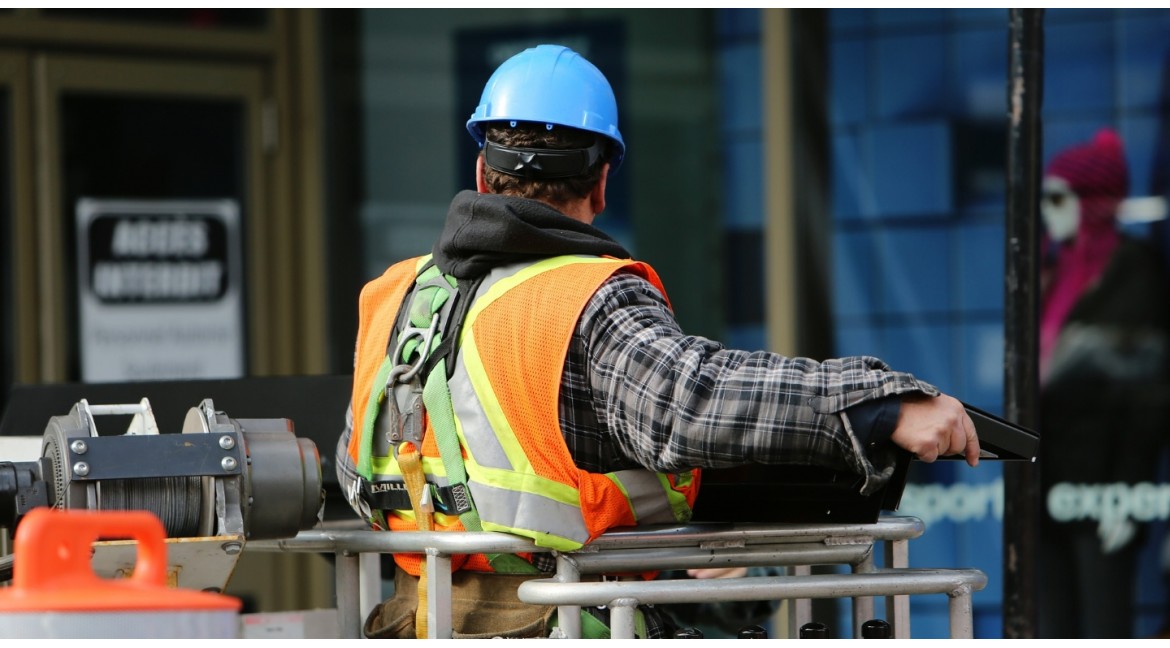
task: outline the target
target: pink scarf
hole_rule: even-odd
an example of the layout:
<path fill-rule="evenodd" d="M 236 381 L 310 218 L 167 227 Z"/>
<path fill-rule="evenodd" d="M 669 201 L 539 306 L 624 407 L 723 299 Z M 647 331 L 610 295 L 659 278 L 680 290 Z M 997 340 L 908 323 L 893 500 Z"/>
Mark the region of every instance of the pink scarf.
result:
<path fill-rule="evenodd" d="M 1116 225 L 1116 209 L 1128 190 L 1128 175 L 1120 139 L 1112 130 L 1102 129 L 1089 144 L 1069 149 L 1054 157 L 1045 175 L 1064 178 L 1078 198 L 1081 210 L 1077 234 L 1072 240 L 1061 244 L 1054 261 L 1045 271 L 1044 289 L 1041 298 L 1040 338 L 1040 376 L 1043 383 L 1056 341 L 1069 314 L 1081 296 L 1100 278 L 1120 240 Z"/>

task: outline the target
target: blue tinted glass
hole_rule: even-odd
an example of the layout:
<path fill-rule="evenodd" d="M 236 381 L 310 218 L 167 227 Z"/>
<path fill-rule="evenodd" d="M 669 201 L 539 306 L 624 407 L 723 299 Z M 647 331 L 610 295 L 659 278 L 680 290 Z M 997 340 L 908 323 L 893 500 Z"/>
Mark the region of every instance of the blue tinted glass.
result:
<path fill-rule="evenodd" d="M 1001 411 L 1003 399 L 1003 387 L 1004 329 L 1002 317 L 984 317 L 969 316 L 960 328 L 961 390 L 955 394 L 966 402 L 987 411 L 996 412 Z"/>
<path fill-rule="evenodd" d="M 885 313 L 909 314 L 946 312 L 951 305 L 948 281 L 949 275 L 949 237 L 946 229 L 941 227 L 915 227 L 911 228 L 888 228 L 877 237 L 880 261 L 882 308 Z"/>
<path fill-rule="evenodd" d="M 748 130 L 758 132 L 761 127 L 761 90 L 760 53 L 759 44 L 732 45 L 723 49 L 720 59 L 722 111 L 721 109 L 723 128 L 728 131 L 737 132 Z"/>
<path fill-rule="evenodd" d="M 946 71 L 946 38 L 941 34 L 899 36 L 878 38 L 876 42 L 877 84 L 875 88 L 878 116 L 884 118 L 930 117 L 942 114 L 945 110 L 949 81 Z"/>
<path fill-rule="evenodd" d="M 874 10 L 874 24 L 881 30 L 892 27 L 927 27 L 940 28 L 946 23 L 946 11 L 942 9 L 906 9 L 884 8 Z"/>
<path fill-rule="evenodd" d="M 954 273 L 955 280 L 954 293 L 957 307 L 963 311 L 1002 311 L 1004 304 L 1005 238 L 1003 223 L 988 224 L 966 224 L 952 230 L 952 236 L 957 254 L 957 266 Z"/>
<path fill-rule="evenodd" d="M 1006 81 L 1008 38 L 1004 29 L 962 30 L 954 35 L 952 48 L 955 61 L 955 73 L 952 82 L 955 89 L 954 104 L 957 113 L 973 117 L 1002 117 L 1007 107 L 1007 85 Z"/>
<path fill-rule="evenodd" d="M 830 30 L 835 33 L 846 31 L 857 31 L 862 29 L 867 25 L 869 15 L 872 10 L 864 9 L 831 9 L 829 12 L 829 18 Z"/>
<path fill-rule="evenodd" d="M 1170 89 L 1170 50 L 1167 46 L 1170 41 L 1170 14 L 1163 12 L 1154 15 L 1140 14 L 1128 16 L 1119 23 L 1119 57 L 1117 69 L 1121 106 L 1126 109 L 1154 109 L 1158 104 L 1159 98 Z"/>
<path fill-rule="evenodd" d="M 725 226 L 731 229 L 760 228 L 764 224 L 763 205 L 763 172 L 762 145 L 759 139 L 746 139 L 738 141 L 732 140 L 724 147 L 724 157 L 725 163 L 723 180 L 724 218 Z"/>
<path fill-rule="evenodd" d="M 1115 99 L 1113 67 L 1113 27 L 1111 21 L 1046 24 L 1045 34 L 1044 83 L 1044 113 L 1063 113 L 1090 110 L 1105 110 L 1111 108 Z"/>
<path fill-rule="evenodd" d="M 866 55 L 867 42 L 860 40 L 835 41 L 831 46 L 830 65 L 830 76 L 831 90 L 830 97 L 832 122 L 836 125 L 858 122 L 866 118 L 867 113 L 869 68 Z"/>
<path fill-rule="evenodd" d="M 863 158 L 861 148 L 862 139 L 847 131 L 837 131 L 832 140 L 831 178 L 834 216 L 839 220 L 857 220 L 867 212 L 862 209 L 863 198 L 866 204 L 872 204 L 872 196 L 869 179 L 869 169 L 863 166 Z"/>
<path fill-rule="evenodd" d="M 872 156 L 871 163 L 875 213 L 883 217 L 924 216 L 944 217 L 952 210 L 952 159 L 950 130 L 946 122 L 941 120 L 930 122 L 873 126 L 869 131 L 869 150 Z"/>
<path fill-rule="evenodd" d="M 878 311 L 878 273 L 875 250 L 875 242 L 868 231 L 854 233 L 846 232 L 839 232 L 834 235 L 833 269 L 833 297 L 834 311 L 837 316 L 868 316 Z"/>
<path fill-rule="evenodd" d="M 756 9 L 717 9 L 716 14 L 718 33 L 721 38 L 731 39 L 759 35 L 759 19 L 760 11 Z"/>
<path fill-rule="evenodd" d="M 953 346 L 951 342 L 951 328 L 945 323 L 932 323 L 923 318 L 912 323 L 890 325 L 886 329 L 887 362 L 896 369 L 913 373 L 916 377 L 932 384 L 947 393 L 956 393 L 958 385 L 953 375 Z"/>

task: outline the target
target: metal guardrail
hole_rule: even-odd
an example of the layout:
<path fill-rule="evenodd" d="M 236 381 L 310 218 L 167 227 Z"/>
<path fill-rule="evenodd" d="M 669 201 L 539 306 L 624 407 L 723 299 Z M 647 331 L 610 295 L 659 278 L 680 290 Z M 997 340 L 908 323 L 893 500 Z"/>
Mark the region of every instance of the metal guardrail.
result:
<path fill-rule="evenodd" d="M 517 593 L 523 602 L 558 606 L 559 637 L 580 638 L 580 607 L 606 604 L 611 610 L 611 636 L 616 639 L 634 638 L 634 609 L 641 604 L 730 601 L 789 600 L 790 635 L 811 618 L 811 598 L 852 598 L 854 635 L 859 637 L 861 624 L 874 615 L 875 598 L 886 598 L 886 615 L 895 638 L 910 638 L 909 595 L 944 594 L 949 597 L 951 638 L 973 638 L 971 593 L 986 587 L 987 576 L 975 569 L 909 569 L 908 542 L 924 533 L 924 523 L 913 517 L 885 516 L 873 524 L 701 524 L 607 533 L 579 551 L 558 554 L 556 576 L 524 582 Z M 361 637 L 359 555 L 366 553 L 425 553 L 428 571 L 428 626 L 430 638 L 452 637 L 450 559 L 455 554 L 552 552 L 516 536 L 492 532 L 464 533 L 424 532 L 392 533 L 353 528 L 325 528 L 303 531 L 294 538 L 248 542 L 245 550 L 335 553 L 339 625 L 343 639 Z M 579 582 L 582 575 L 634 571 L 765 565 L 788 567 L 788 575 L 731 579 Z M 850 574 L 811 574 L 812 565 L 849 565 Z M 879 542 L 884 546 L 885 567 L 875 567 L 874 549 Z"/>

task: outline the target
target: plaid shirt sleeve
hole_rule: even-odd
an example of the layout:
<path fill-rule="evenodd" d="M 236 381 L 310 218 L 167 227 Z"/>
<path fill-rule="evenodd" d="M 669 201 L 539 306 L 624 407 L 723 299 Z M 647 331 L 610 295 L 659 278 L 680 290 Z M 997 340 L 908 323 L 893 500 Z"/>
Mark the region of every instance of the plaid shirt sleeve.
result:
<path fill-rule="evenodd" d="M 579 323 L 579 332 L 585 341 L 594 409 L 623 454 L 644 467 L 658 471 L 677 471 L 695 467 L 718 468 L 751 463 L 817 465 L 866 475 L 865 493 L 879 488 L 893 471 L 893 457 L 869 458 L 852 432 L 845 409 L 883 397 L 907 392 L 939 393 L 934 387 L 867 355 L 819 361 L 762 351 L 731 350 L 710 339 L 683 334 L 663 296 L 648 281 L 629 273 L 620 273 L 606 282 L 588 303 Z"/>
<path fill-rule="evenodd" d="M 361 509 L 355 489 L 357 485 L 358 476 L 356 472 L 356 468 L 348 452 L 348 447 L 353 431 L 353 411 L 351 402 L 347 407 L 345 414 L 345 423 L 334 453 L 336 474 L 342 492 L 346 499 L 357 514 L 368 522 L 369 518 Z"/>

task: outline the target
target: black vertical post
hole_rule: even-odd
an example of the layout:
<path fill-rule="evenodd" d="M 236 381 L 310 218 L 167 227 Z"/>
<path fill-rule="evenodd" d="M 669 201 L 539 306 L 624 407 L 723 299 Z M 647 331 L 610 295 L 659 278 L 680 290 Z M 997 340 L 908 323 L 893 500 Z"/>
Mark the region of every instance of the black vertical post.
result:
<path fill-rule="evenodd" d="M 1037 211 L 1039 203 L 1043 74 L 1043 9 L 1011 9 L 1009 38 L 1007 172 L 1006 200 L 1004 417 L 1031 429 L 1037 429 L 1039 387 L 1038 370 L 1039 239 Z M 1004 639 L 1036 638 L 1037 634 L 1036 539 L 1041 510 L 1038 481 L 1040 467 L 1032 463 L 1012 461 L 1004 463 L 1003 584 Z"/>

